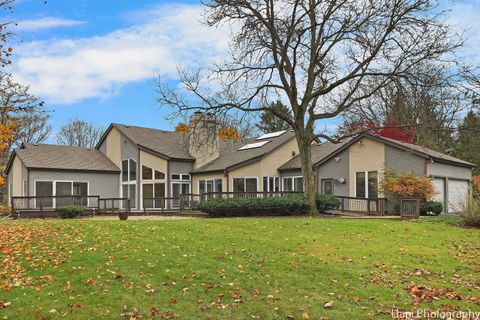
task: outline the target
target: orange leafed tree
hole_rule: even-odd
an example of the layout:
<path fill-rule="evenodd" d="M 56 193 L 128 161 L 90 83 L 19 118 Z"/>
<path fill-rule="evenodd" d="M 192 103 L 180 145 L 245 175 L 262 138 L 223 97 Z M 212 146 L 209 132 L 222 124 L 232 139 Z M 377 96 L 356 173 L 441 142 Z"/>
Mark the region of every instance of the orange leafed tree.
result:
<path fill-rule="evenodd" d="M 240 139 L 240 136 L 238 132 L 235 128 L 228 127 L 224 127 L 219 130 L 219 137 L 224 140 L 236 140 Z"/>
<path fill-rule="evenodd" d="M 175 128 L 175 132 L 179 132 L 180 133 L 185 134 L 189 132 L 189 128 L 186 124 L 182 123 L 179 123 Z"/>
<path fill-rule="evenodd" d="M 381 187 L 385 194 L 398 199 L 403 198 L 420 198 L 424 200 L 431 200 L 436 193 L 435 189 L 431 180 L 427 177 L 419 177 L 413 173 L 403 174 L 392 172 L 386 173 L 384 178 L 381 182 Z"/>

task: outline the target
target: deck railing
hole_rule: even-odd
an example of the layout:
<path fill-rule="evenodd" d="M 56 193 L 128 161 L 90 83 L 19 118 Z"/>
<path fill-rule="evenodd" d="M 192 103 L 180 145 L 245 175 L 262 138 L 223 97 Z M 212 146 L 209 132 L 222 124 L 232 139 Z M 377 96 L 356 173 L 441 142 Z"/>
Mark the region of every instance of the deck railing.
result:
<path fill-rule="evenodd" d="M 99 204 L 97 210 L 99 214 L 116 214 L 122 212 L 126 212 L 130 213 L 131 209 L 131 200 L 128 198 L 100 198 L 99 200 Z"/>
<path fill-rule="evenodd" d="M 201 200 L 215 199 L 236 198 L 255 198 L 276 197 L 282 197 L 290 195 L 303 194 L 303 192 L 287 191 L 275 191 L 273 192 L 209 192 L 201 194 Z"/>
<path fill-rule="evenodd" d="M 15 214 L 22 214 L 22 216 L 31 217 L 52 217 L 56 216 L 55 212 L 58 207 L 69 205 L 76 205 L 85 206 L 87 214 L 116 214 L 120 212 L 130 212 L 130 199 L 126 198 L 100 198 L 100 196 L 94 195 L 88 196 L 33 196 L 11 197 L 11 212 Z"/>
<path fill-rule="evenodd" d="M 374 214 L 385 215 L 385 198 L 363 198 L 340 196 L 336 196 L 340 201 L 340 206 L 339 210 L 343 212 L 364 212 L 368 214 Z"/>
<path fill-rule="evenodd" d="M 80 205 L 84 206 L 88 209 L 94 209 L 98 208 L 100 196 L 92 195 L 90 196 L 33 196 L 11 197 L 11 206 L 12 212 L 20 210 L 26 211 L 27 210 L 37 210 L 41 212 L 46 211 L 54 211 L 54 209 L 61 206 L 70 205 Z"/>

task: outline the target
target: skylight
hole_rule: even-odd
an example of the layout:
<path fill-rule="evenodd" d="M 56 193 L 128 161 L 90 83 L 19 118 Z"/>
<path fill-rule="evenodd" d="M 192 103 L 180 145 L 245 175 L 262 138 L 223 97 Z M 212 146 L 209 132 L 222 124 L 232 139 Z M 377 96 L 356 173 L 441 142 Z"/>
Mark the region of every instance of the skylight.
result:
<path fill-rule="evenodd" d="M 282 130 L 284 131 L 273 132 L 265 134 L 257 138 L 256 140 L 260 140 L 272 138 L 277 137 L 285 133 L 288 130 Z"/>
<path fill-rule="evenodd" d="M 247 150 L 261 147 L 268 143 L 269 141 L 268 139 L 267 141 L 263 141 L 254 143 L 252 143 L 245 145 L 239 149 L 237 150 Z"/>

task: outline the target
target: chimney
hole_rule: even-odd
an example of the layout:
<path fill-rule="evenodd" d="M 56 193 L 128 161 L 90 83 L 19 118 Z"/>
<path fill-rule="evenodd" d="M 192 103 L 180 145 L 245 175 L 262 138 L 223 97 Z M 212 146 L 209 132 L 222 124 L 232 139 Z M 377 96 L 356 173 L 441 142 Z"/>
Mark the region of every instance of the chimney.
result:
<path fill-rule="evenodd" d="M 197 159 L 194 164 L 194 168 L 198 168 L 211 161 L 219 157 L 219 147 L 218 124 L 214 115 L 210 113 L 195 112 L 195 113 L 191 115 L 189 125 L 188 141 L 189 153 Z"/>

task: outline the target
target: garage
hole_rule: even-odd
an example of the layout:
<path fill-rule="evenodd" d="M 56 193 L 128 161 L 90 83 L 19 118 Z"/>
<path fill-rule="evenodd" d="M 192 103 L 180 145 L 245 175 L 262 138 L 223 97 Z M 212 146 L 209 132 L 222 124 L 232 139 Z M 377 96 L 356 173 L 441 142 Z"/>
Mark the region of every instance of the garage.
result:
<path fill-rule="evenodd" d="M 437 193 L 434 196 L 433 200 L 441 202 L 443 205 L 445 210 L 445 183 L 446 179 L 444 178 L 434 178 L 433 180 L 433 184 L 435 189 Z"/>
<path fill-rule="evenodd" d="M 469 194 L 469 182 L 462 180 L 458 180 L 448 179 L 448 212 L 451 213 L 460 212 L 464 206 Z"/>

